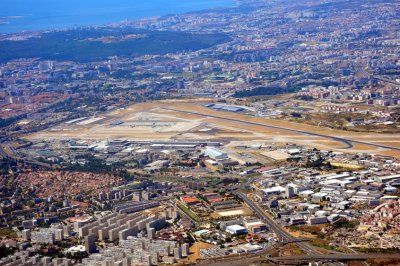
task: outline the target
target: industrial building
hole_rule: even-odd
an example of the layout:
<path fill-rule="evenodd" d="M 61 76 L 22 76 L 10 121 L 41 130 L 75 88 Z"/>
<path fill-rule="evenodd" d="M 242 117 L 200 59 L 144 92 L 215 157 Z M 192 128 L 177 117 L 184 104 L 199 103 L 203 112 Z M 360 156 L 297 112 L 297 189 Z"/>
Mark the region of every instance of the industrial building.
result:
<path fill-rule="evenodd" d="M 235 235 L 242 234 L 246 234 L 248 232 L 246 228 L 240 225 L 230 225 L 226 227 L 225 231 L 231 234 Z"/>
<path fill-rule="evenodd" d="M 206 147 L 205 151 L 204 152 L 205 156 L 207 156 L 214 160 L 218 161 L 227 160 L 229 158 L 227 153 L 224 152 L 218 149 L 211 147 Z"/>

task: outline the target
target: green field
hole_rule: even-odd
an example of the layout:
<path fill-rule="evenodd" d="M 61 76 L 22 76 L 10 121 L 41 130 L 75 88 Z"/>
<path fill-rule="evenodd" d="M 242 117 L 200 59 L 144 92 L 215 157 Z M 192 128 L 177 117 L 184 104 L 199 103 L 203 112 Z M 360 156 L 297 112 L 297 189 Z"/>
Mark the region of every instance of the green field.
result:
<path fill-rule="evenodd" d="M 21 58 L 32 58 L 36 57 L 51 60 L 63 60 L 70 61 L 87 62 L 106 59 L 111 56 L 138 56 L 148 54 L 164 54 L 182 51 L 193 51 L 210 47 L 231 40 L 226 34 L 199 34 L 183 32 L 151 31 L 140 31 L 129 28 L 121 29 L 108 28 L 104 29 L 85 29 L 43 33 L 40 38 L 33 38 L 21 41 L 0 41 L 0 62 Z M 143 36 L 139 38 L 125 39 L 107 43 L 98 40 L 99 38 L 108 37 L 120 37 L 129 35 L 132 34 L 138 34 Z"/>
<path fill-rule="evenodd" d="M 176 204 L 178 208 L 179 208 L 187 215 L 193 220 L 197 222 L 201 222 L 201 218 L 196 215 L 196 214 L 183 204 L 178 201 L 177 202 Z"/>

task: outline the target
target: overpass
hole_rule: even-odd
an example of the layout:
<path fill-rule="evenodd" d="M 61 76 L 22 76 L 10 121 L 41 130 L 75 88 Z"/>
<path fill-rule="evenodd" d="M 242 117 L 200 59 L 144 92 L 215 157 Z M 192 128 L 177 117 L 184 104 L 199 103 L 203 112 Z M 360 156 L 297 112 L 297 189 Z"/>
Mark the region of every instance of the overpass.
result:
<path fill-rule="evenodd" d="M 352 261 L 364 261 L 370 259 L 400 259 L 400 253 L 391 253 L 385 254 L 387 253 L 357 254 L 351 254 L 338 253 L 334 254 L 330 254 L 308 255 L 297 256 L 279 257 L 272 257 L 267 259 L 270 261 L 278 264 L 283 263 L 291 265 L 299 265 L 310 262 L 317 261 L 330 262 L 334 262 L 341 261 L 339 262 Z"/>

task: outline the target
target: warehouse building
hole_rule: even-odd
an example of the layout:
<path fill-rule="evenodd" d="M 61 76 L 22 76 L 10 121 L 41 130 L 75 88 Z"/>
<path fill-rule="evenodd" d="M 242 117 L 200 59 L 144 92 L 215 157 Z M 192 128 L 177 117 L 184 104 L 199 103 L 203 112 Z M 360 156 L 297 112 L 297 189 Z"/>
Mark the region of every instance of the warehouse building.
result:
<path fill-rule="evenodd" d="M 214 160 L 218 161 L 227 160 L 229 158 L 227 154 L 227 153 L 224 152 L 218 149 L 211 147 L 207 147 L 205 150 L 205 156 L 207 156 Z"/>
<path fill-rule="evenodd" d="M 247 233 L 247 229 L 244 227 L 240 225 L 229 225 L 231 226 L 227 226 L 225 230 L 227 232 L 234 235 L 242 234 L 246 234 Z"/>

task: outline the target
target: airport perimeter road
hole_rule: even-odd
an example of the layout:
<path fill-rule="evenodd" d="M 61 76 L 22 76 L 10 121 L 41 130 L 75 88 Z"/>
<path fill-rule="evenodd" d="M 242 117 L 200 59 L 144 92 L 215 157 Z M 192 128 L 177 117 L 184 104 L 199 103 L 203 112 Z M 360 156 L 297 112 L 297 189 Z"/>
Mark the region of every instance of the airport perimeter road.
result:
<path fill-rule="evenodd" d="M 341 142 L 347 146 L 342 149 L 348 149 L 352 148 L 354 144 L 359 144 L 368 145 L 373 147 L 384 148 L 384 149 L 400 151 L 400 148 L 377 144 L 368 142 L 360 141 L 339 137 L 316 133 L 300 130 L 293 129 L 277 126 L 269 125 L 261 123 L 252 122 L 243 120 L 230 118 L 226 117 L 213 115 L 209 115 L 201 113 L 186 111 L 169 108 L 161 108 L 165 110 L 178 112 L 200 116 L 214 118 L 229 121 L 252 125 L 281 130 L 285 130 L 285 131 L 298 133 L 306 135 L 313 136 L 330 139 L 336 141 Z"/>

